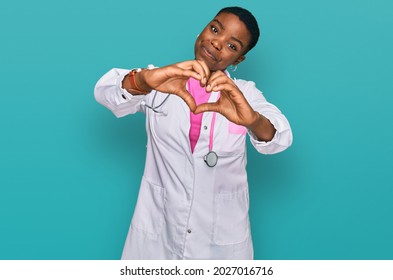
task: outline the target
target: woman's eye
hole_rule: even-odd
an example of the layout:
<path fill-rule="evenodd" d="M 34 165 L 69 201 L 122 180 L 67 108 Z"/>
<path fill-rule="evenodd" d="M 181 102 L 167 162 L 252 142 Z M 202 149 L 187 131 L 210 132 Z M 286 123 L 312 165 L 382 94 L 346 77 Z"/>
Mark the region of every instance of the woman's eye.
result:
<path fill-rule="evenodd" d="M 234 44 L 228 43 L 228 45 L 232 50 L 236 51 L 237 49 L 237 48 Z"/>
<path fill-rule="evenodd" d="M 217 33 L 218 32 L 217 28 L 216 28 L 213 26 L 211 26 L 211 30 L 215 33 Z"/>

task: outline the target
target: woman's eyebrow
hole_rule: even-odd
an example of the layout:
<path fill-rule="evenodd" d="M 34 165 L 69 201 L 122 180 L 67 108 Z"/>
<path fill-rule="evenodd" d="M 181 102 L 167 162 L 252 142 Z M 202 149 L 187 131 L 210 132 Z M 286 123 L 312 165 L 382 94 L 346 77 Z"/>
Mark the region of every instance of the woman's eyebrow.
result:
<path fill-rule="evenodd" d="M 212 22 L 216 22 L 219 25 L 222 30 L 225 30 L 225 28 L 223 24 L 217 19 L 216 18 L 212 20 L 214 21 Z M 244 46 L 241 40 L 240 40 L 235 37 L 231 36 L 231 40 L 232 38 L 233 40 L 238 42 L 241 46 L 242 49 Z"/>
<path fill-rule="evenodd" d="M 224 30 L 225 30 L 225 28 L 221 22 L 217 19 L 216 18 L 212 20 L 217 23 L 219 26 L 220 24 L 220 28 Z"/>

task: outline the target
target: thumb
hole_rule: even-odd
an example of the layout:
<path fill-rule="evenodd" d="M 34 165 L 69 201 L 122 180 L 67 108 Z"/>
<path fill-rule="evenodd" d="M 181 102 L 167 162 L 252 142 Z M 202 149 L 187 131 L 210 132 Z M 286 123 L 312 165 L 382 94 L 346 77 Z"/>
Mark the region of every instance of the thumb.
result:
<path fill-rule="evenodd" d="M 197 106 L 196 107 L 195 111 L 193 111 L 195 115 L 196 114 L 197 114 L 209 111 L 219 112 L 219 107 L 217 103 L 204 103 Z"/>

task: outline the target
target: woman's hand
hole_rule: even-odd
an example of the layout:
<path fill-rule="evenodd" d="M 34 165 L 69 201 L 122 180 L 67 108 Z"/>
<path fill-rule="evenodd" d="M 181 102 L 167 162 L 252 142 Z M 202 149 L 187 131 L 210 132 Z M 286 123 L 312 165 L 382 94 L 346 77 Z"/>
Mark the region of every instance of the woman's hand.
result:
<path fill-rule="evenodd" d="M 176 95 L 183 99 L 193 112 L 196 108 L 196 104 L 194 99 L 190 93 L 186 90 L 186 83 L 190 77 L 200 81 L 201 86 L 205 86 L 209 76 L 210 76 L 210 72 L 205 62 L 197 60 L 193 60 L 189 61 L 185 61 L 160 68 L 142 71 L 136 74 L 136 81 L 139 87 L 147 91 L 154 89 L 159 91 Z"/>
<path fill-rule="evenodd" d="M 240 90 L 233 81 L 223 71 L 216 71 L 211 74 L 209 69 L 204 61 L 198 60 L 190 60 L 155 69 L 138 72 L 135 76 L 136 82 L 139 88 L 147 92 L 153 89 L 163 92 L 177 95 L 184 100 L 192 112 L 196 114 L 208 111 L 214 111 L 219 113 L 226 117 L 229 121 L 246 127 L 252 131 L 260 140 L 269 141 L 273 138 L 276 130 L 269 120 L 255 111 L 249 104 Z M 221 91 L 220 97 L 216 102 L 201 104 L 197 106 L 193 97 L 186 89 L 187 80 L 191 77 L 199 81 L 202 87 L 206 86 L 207 92 L 216 91 Z M 124 84 L 123 80 L 123 87 L 127 88 Z"/>
<path fill-rule="evenodd" d="M 208 92 L 215 91 L 220 91 L 221 93 L 220 98 L 214 103 L 199 104 L 194 112 L 196 114 L 208 111 L 214 111 L 219 113 L 226 117 L 229 120 L 234 123 L 248 127 L 256 121 L 258 117 L 258 113 L 254 111 L 245 98 L 243 94 L 232 80 L 222 71 L 216 71 L 211 76 L 207 84 L 206 89 Z"/>
<path fill-rule="evenodd" d="M 207 92 L 216 91 L 220 91 L 221 93 L 220 97 L 216 102 L 201 104 L 197 106 L 194 112 L 196 114 L 208 111 L 214 111 L 219 113 L 226 117 L 229 121 L 246 127 L 252 131 L 260 140 L 269 141 L 273 138 L 276 130 L 269 120 L 255 111 L 253 109 L 249 104 L 240 90 L 236 85 L 233 80 L 228 77 L 223 71 L 217 71 L 212 74 L 208 80 L 206 88 Z"/>

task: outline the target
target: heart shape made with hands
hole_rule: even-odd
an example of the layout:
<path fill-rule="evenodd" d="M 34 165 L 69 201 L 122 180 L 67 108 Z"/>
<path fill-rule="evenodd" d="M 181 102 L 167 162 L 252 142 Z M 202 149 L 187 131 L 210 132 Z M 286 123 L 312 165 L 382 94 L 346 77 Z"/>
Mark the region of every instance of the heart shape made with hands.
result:
<path fill-rule="evenodd" d="M 191 95 L 194 100 L 196 106 L 195 110 L 200 105 L 208 103 L 208 101 L 210 98 L 210 94 L 211 93 L 207 92 L 206 87 L 202 87 L 200 84 L 200 81 L 195 79 L 191 77 L 187 82 L 187 87 L 188 91 Z"/>
<path fill-rule="evenodd" d="M 185 89 L 178 90 L 182 92 L 187 92 L 187 96 L 179 95 L 187 104 L 192 112 L 197 114 L 202 113 L 206 111 L 212 111 L 221 112 L 217 106 L 221 95 L 218 89 L 219 88 L 217 83 L 213 84 L 214 79 L 211 78 L 217 76 L 218 72 L 211 77 L 207 77 L 208 79 L 204 87 L 202 81 L 193 77 L 189 77 L 185 85 Z M 210 98 L 212 92 L 217 92 L 219 93 L 216 101 L 212 102 L 208 102 Z M 219 71 L 221 75 L 225 77 L 226 81 L 232 81 L 229 76 L 225 72 Z"/>
<path fill-rule="evenodd" d="M 153 69 L 149 71 L 142 71 L 142 80 L 148 88 L 155 89 L 159 91 L 177 95 L 184 100 L 192 113 L 197 114 L 210 111 L 219 113 L 225 117 L 230 121 L 239 125 L 247 126 L 256 121 L 256 113 L 251 107 L 240 90 L 232 79 L 223 71 L 219 70 L 212 72 L 201 62 L 195 60 L 178 63 L 161 68 Z M 196 88 L 199 83 L 198 95 L 206 96 L 213 91 L 220 92 L 219 98 L 214 102 L 207 102 L 208 98 L 199 103 L 192 94 L 187 89 L 187 83 L 191 78 L 196 80 Z"/>
<path fill-rule="evenodd" d="M 207 86 L 203 88 L 201 81 L 192 77 L 188 79 L 185 85 L 186 89 L 183 89 L 187 92 L 186 97 L 180 96 L 186 102 L 190 109 L 194 114 L 198 114 L 209 111 L 219 113 L 235 124 L 246 126 L 255 120 L 255 112 L 251 107 L 240 90 L 229 76 L 225 72 L 219 71 L 215 71 L 210 77 L 207 82 Z M 208 102 L 211 92 L 218 92 L 217 100 L 212 102 Z"/>

